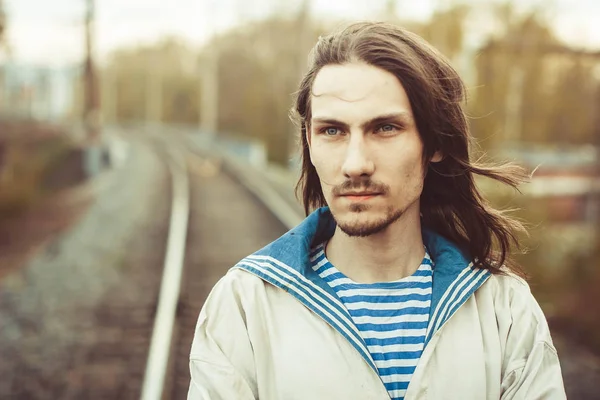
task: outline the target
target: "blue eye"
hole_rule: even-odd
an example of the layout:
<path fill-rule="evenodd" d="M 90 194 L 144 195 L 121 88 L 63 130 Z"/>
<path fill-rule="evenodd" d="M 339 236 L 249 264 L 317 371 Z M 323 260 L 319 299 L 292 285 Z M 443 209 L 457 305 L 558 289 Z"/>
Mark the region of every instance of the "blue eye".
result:
<path fill-rule="evenodd" d="M 384 132 L 391 132 L 395 130 L 396 128 L 395 126 L 391 125 L 384 125 L 380 127 L 380 130 Z"/>
<path fill-rule="evenodd" d="M 332 136 L 337 134 L 339 130 L 337 128 L 329 127 L 331 128 L 326 128 L 324 132 L 328 135 Z"/>

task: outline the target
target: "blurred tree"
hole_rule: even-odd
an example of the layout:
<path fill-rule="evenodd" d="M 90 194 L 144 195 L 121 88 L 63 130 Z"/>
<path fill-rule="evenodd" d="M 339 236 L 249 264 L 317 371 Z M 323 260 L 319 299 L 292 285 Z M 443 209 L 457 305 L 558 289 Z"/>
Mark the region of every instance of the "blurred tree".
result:
<path fill-rule="evenodd" d="M 556 93 L 551 99 L 551 110 L 548 120 L 549 124 L 547 137 L 550 142 L 557 143 L 564 143 L 583 144 L 590 143 L 595 127 L 595 119 L 597 112 L 597 104 L 595 104 L 595 98 L 599 85 L 593 79 L 593 65 L 580 58 L 570 61 L 557 78 Z"/>
<path fill-rule="evenodd" d="M 464 49 L 465 25 L 470 10 L 470 6 L 464 3 L 458 4 L 451 3 L 444 8 L 436 10 L 431 18 L 427 23 L 423 24 L 419 32 L 422 36 L 454 62 Z"/>
<path fill-rule="evenodd" d="M 286 11 L 261 21 L 246 23 L 213 38 L 199 54 L 175 40 L 166 40 L 151 47 L 122 50 L 114 55 L 109 67 L 115 100 L 115 113 L 120 120 L 144 120 L 148 114 L 147 100 L 159 95 L 162 100 L 159 113 L 162 121 L 195 124 L 199 118 L 199 96 L 202 85 L 196 66 L 198 59 L 210 48 L 219 50 L 218 99 L 218 130 L 266 142 L 270 160 L 283 164 L 288 163 L 295 131 L 287 116 L 294 92 L 304 68 L 308 52 L 318 36 L 332 28 L 320 26 L 309 19 L 308 2 L 299 2 L 302 6 L 293 13 Z M 474 117 L 471 123 L 476 138 L 488 140 L 481 142 L 484 148 L 496 148 L 511 143 L 583 143 L 590 142 L 594 131 L 597 127 L 594 96 L 598 96 L 598 79 L 592 74 L 598 62 L 582 58 L 558 42 L 549 24 L 538 13 L 518 14 L 509 2 L 495 8 L 496 32 L 471 62 L 475 64 L 477 81 L 470 93 L 469 113 Z M 453 60 L 465 58 L 465 25 L 475 14 L 470 3 L 450 1 L 426 23 L 402 23 L 431 41 Z M 398 5 L 393 1 L 388 1 L 388 14 Z"/>
<path fill-rule="evenodd" d="M 267 143 L 268 158 L 272 161 L 286 166 L 289 161 L 295 130 L 288 117 L 288 111 L 292 104 L 292 93 L 296 90 L 301 74 L 306 67 L 307 53 L 323 30 L 309 22 L 306 8 L 301 8 L 300 12 L 292 18 L 275 16 L 267 20 L 241 27 L 218 38 L 213 45 L 219 46 L 221 58 L 219 90 L 220 96 L 220 112 L 219 125 L 224 131 L 235 132 Z"/>
<path fill-rule="evenodd" d="M 105 72 L 111 78 L 112 88 L 105 85 L 104 90 L 115 98 L 108 101 L 114 109 L 115 119 L 120 122 L 142 122 L 148 117 L 148 96 L 161 96 L 160 101 L 151 104 L 152 108 L 158 105 L 161 110 L 153 110 L 154 117 L 165 123 L 179 123 L 194 124 L 198 119 L 198 79 L 195 69 L 196 54 L 185 45 L 173 39 L 167 39 L 155 45 L 141 48 L 122 49 L 112 55 Z M 157 86 L 161 89 L 156 91 Z"/>
<path fill-rule="evenodd" d="M 145 121 L 148 107 L 148 97 L 160 95 L 162 99 L 161 118 L 164 123 L 181 123 L 196 124 L 199 118 L 198 103 L 201 86 L 196 68 L 198 56 L 202 57 L 209 48 L 219 48 L 218 101 L 218 126 L 221 133 L 259 140 L 266 144 L 269 160 L 287 166 L 294 141 L 295 128 L 288 118 L 288 112 L 292 104 L 292 94 L 296 89 L 302 73 L 306 66 L 307 54 L 318 37 L 324 30 L 309 20 L 309 3 L 305 0 L 302 7 L 293 15 L 275 15 L 266 20 L 245 24 L 213 38 L 199 55 L 173 38 L 150 47 L 123 49 L 113 54 L 106 71 L 111 77 L 113 88 L 104 88 L 105 92 L 112 93 L 116 100 L 108 102 L 114 106 L 117 121 Z M 160 90 L 156 90 L 156 79 L 161 81 Z M 150 99 L 151 108 L 157 104 Z"/>
<path fill-rule="evenodd" d="M 533 14 L 520 18 L 514 16 L 509 19 L 507 8 L 498 9 L 498 18 L 505 26 L 504 35 L 491 40 L 481 50 L 476 60 L 478 75 L 477 89 L 470 110 L 475 117 L 472 122 L 473 131 L 479 139 L 489 139 L 483 143 L 490 148 L 523 142 L 530 143 L 579 144 L 592 142 L 596 106 L 593 99 L 598 88 L 598 80 L 593 74 L 598 65 L 598 61 L 590 61 L 589 57 L 558 42 L 548 24 Z"/>

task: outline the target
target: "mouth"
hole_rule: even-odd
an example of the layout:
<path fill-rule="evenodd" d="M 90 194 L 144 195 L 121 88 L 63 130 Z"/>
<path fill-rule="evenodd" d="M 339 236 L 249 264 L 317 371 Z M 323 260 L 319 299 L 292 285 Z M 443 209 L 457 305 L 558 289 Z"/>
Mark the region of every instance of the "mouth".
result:
<path fill-rule="evenodd" d="M 347 193 L 340 196 L 343 197 L 351 201 L 365 201 L 373 198 L 377 196 L 381 195 L 381 193 L 375 192 L 358 192 L 354 193 Z"/>

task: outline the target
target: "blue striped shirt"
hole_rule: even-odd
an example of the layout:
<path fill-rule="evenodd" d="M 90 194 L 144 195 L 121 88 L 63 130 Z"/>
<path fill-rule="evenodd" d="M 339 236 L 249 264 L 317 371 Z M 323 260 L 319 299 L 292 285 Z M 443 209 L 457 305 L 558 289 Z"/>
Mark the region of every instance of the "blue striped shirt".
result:
<path fill-rule="evenodd" d="M 311 250 L 311 266 L 319 275 L 333 289 L 344 304 L 367 346 L 378 370 L 381 378 L 392 400 L 404 399 L 408 385 L 423 351 L 431 304 L 432 286 L 432 262 L 427 252 L 420 266 L 414 274 L 397 281 L 367 284 L 356 283 L 343 274 L 328 261 L 324 252 L 324 243 Z"/>

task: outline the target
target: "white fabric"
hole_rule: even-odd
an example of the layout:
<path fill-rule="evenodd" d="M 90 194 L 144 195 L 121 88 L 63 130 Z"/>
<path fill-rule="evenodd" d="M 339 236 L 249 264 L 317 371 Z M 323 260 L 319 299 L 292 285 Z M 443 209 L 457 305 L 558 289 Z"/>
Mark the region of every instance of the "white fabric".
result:
<path fill-rule="evenodd" d="M 389 395 L 377 374 L 343 336 L 288 293 L 243 270 L 232 269 L 213 289 L 200 314 L 190 355 L 191 380 L 188 400 L 298 400 L 341 399 L 350 400 L 389 399 Z M 494 275 L 487 280 L 435 334 L 424 350 L 405 396 L 405 400 L 444 399 L 510 400 L 566 399 L 559 362 L 545 318 L 526 283 L 515 277 Z"/>

